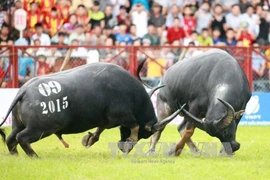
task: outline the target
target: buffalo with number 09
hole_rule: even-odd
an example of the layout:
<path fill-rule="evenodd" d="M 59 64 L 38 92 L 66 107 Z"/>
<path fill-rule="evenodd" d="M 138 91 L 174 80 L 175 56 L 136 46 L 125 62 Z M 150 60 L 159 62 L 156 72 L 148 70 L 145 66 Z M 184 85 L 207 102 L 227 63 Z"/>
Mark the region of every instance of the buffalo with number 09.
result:
<path fill-rule="evenodd" d="M 178 143 L 169 152 L 169 154 L 179 156 L 186 143 L 192 151 L 199 151 L 191 139 L 196 127 L 206 132 L 210 135 L 219 139 L 223 145 L 222 152 L 231 155 L 240 148 L 240 144 L 236 140 L 236 132 L 238 124 L 244 112 L 245 107 L 251 96 L 249 85 L 247 78 L 235 59 L 225 51 L 217 49 L 213 49 L 199 55 L 189 58 L 177 63 L 168 69 L 161 81 L 166 86 L 159 91 L 157 98 L 157 102 L 158 120 L 164 118 L 170 115 L 181 104 L 187 103 L 185 108 L 180 115 L 184 116 L 183 122 L 179 125 L 178 130 L 182 137 Z M 153 154 L 156 144 L 159 139 L 163 129 L 160 130 L 151 137 L 151 146 L 148 152 Z"/>
<path fill-rule="evenodd" d="M 142 84 L 133 76 L 125 70 L 116 65 L 105 63 L 94 63 L 69 70 L 45 76 L 33 78 L 21 87 L 12 103 L 4 120 L 0 125 L 3 125 L 12 110 L 12 131 L 6 141 L 10 154 L 18 154 L 17 145 L 20 145 L 27 155 L 32 156 L 37 156 L 30 144 L 48 136 L 55 134 L 67 148 L 69 145 L 62 139 L 62 134 L 80 133 L 97 127 L 96 132 L 87 134 L 83 139 L 83 145 L 89 147 L 98 141 L 100 135 L 104 130 L 120 126 L 121 139 L 118 145 L 119 149 L 127 153 L 131 150 L 138 140 L 150 137 L 153 133 L 162 128 L 180 113 L 181 109 L 176 110 L 172 115 L 159 122 L 157 120 L 149 95 L 151 95 L 155 89 L 148 94 Z M 5 133 L 0 128 L 0 132 L 5 142 Z"/>

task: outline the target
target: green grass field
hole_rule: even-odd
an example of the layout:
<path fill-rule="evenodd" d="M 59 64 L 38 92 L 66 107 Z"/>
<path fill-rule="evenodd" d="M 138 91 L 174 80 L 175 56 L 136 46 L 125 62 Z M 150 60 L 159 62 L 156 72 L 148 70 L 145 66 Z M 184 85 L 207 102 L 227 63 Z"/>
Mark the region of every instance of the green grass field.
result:
<path fill-rule="evenodd" d="M 88 149 L 85 149 L 81 144 L 81 138 L 85 134 L 67 135 L 63 138 L 70 144 L 70 148 L 66 149 L 54 135 L 44 139 L 31 145 L 40 157 L 39 159 L 28 158 L 19 146 L 19 156 L 11 156 L 8 152 L 7 148 L 4 144 L 0 142 L 0 179 L 8 179 L 12 180 L 17 179 L 70 179 L 74 180 L 81 179 L 145 179 L 225 179 L 270 179 L 270 126 L 257 126 L 253 127 L 247 126 L 240 126 L 237 133 L 237 139 L 241 144 L 240 150 L 236 152 L 235 157 L 210 157 L 206 155 L 193 155 L 187 151 L 179 157 L 165 157 L 162 153 L 157 157 L 135 157 L 132 153 L 127 156 L 123 156 L 118 150 L 116 155 L 112 155 L 111 151 L 108 147 L 108 143 L 117 142 L 119 139 L 119 132 L 118 128 L 107 130 L 101 135 L 100 141 Z M 177 142 L 179 139 L 179 135 L 176 130 L 176 126 L 171 125 L 166 128 L 160 141 L 163 142 Z M 197 129 L 192 139 L 197 142 L 218 142 L 217 138 L 213 138 Z M 141 142 L 148 142 L 149 140 L 139 141 Z"/>

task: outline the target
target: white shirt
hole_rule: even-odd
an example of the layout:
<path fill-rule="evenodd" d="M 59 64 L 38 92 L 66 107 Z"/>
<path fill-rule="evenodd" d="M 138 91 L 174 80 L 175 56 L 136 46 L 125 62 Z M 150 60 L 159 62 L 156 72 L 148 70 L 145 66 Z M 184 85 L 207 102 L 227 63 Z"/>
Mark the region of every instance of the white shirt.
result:
<path fill-rule="evenodd" d="M 76 48 L 72 50 L 71 57 L 74 57 L 87 58 L 87 52 L 86 48 L 80 47 L 78 48 Z"/>
<path fill-rule="evenodd" d="M 240 23 L 242 22 L 241 14 L 240 14 L 237 16 L 236 16 L 231 13 L 230 13 L 225 16 L 227 25 L 230 29 L 231 28 L 235 29 L 240 27 Z"/>
<path fill-rule="evenodd" d="M 96 63 L 94 62 L 99 62 L 99 52 L 97 50 L 93 49 L 94 50 L 89 50 L 87 54 L 87 64 Z"/>
<path fill-rule="evenodd" d="M 256 37 L 258 36 L 259 32 L 259 24 L 255 24 L 257 23 L 255 22 L 259 20 L 259 17 L 255 14 L 254 13 L 251 17 L 246 13 L 245 13 L 241 16 L 242 20 L 243 21 L 244 21 L 248 22 L 249 26 L 249 30 L 251 30 L 254 34 L 255 32 Z"/>
<path fill-rule="evenodd" d="M 39 39 L 41 44 L 40 45 L 48 46 L 52 44 L 51 43 L 50 38 L 48 34 L 42 33 L 41 36 L 38 36 L 36 33 L 32 36 L 31 45 L 33 45 L 35 40 L 38 39 Z"/>
<path fill-rule="evenodd" d="M 126 5 L 126 0 L 110 0 L 110 2 L 113 6 L 113 16 L 116 17 L 119 13 L 121 4 L 122 5 L 126 6 L 124 5 Z"/>
<path fill-rule="evenodd" d="M 132 12 L 132 22 L 135 26 L 136 25 L 137 30 L 136 32 L 136 36 L 142 38 L 146 33 L 147 35 L 147 25 L 148 21 L 147 12 L 145 11 L 140 12 L 142 13 L 138 13 L 137 11 L 133 11 L 135 12 Z"/>

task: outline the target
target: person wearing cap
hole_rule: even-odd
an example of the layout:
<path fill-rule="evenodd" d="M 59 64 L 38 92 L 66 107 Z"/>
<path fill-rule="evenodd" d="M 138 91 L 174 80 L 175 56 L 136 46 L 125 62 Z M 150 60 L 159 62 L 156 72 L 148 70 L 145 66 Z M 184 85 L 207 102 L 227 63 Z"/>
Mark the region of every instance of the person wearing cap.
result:
<path fill-rule="evenodd" d="M 243 46 L 246 47 L 248 47 L 252 45 L 254 40 L 256 39 L 256 37 L 254 33 L 248 29 L 249 27 L 249 26 L 248 22 L 244 21 L 242 23 L 241 21 L 241 26 L 238 30 L 236 36 L 236 40 L 241 41 L 243 42 Z"/>
<path fill-rule="evenodd" d="M 92 29 L 96 25 L 100 25 L 102 29 L 103 27 L 104 29 L 105 23 L 104 21 L 105 15 L 100 9 L 100 2 L 96 0 L 93 3 L 93 5 L 91 9 L 92 10 L 89 10 L 88 14 L 90 18 L 89 24 L 89 28 Z"/>

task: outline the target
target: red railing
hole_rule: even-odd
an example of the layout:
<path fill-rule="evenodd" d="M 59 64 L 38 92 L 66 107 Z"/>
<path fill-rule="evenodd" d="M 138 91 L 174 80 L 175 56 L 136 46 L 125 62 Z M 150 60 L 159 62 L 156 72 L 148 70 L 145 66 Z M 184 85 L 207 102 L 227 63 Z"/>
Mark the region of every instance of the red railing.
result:
<path fill-rule="evenodd" d="M 98 60 L 117 64 L 128 70 L 131 74 L 136 75 L 137 68 L 138 64 L 143 58 L 147 59 L 146 65 L 141 73 L 142 78 L 148 80 L 154 78 L 149 75 L 149 68 L 147 65 L 149 61 L 156 63 L 156 68 L 162 69 L 162 72 L 156 78 L 160 78 L 165 71 L 169 67 L 174 63 L 186 57 L 189 52 L 195 49 L 199 51 L 204 51 L 211 48 L 216 48 L 223 49 L 230 53 L 238 62 L 247 76 L 251 89 L 253 86 L 253 80 L 257 81 L 261 79 L 265 82 L 269 79 L 268 75 L 270 67 L 270 55 L 265 54 L 268 49 L 270 52 L 270 47 L 267 46 L 259 48 L 264 52 L 258 53 L 254 48 L 219 46 L 214 47 L 196 46 L 189 46 L 191 47 L 182 46 L 178 47 L 174 46 L 59 46 L 55 45 L 53 46 L 0 46 L 0 62 L 5 58 L 5 67 L 1 67 L 1 62 L 0 66 L 5 72 L 4 78 L 0 79 L 0 83 L 2 80 L 7 85 L 3 87 L 10 87 L 17 88 L 22 84 L 19 80 L 19 59 L 26 57 L 31 57 L 34 61 L 32 76 L 31 77 L 38 75 L 38 68 L 41 68 L 42 61 L 40 63 L 39 55 L 34 53 L 41 49 L 48 51 L 55 49 L 72 49 L 77 52 L 78 48 L 83 48 L 86 50 L 92 50 L 99 54 Z M 252 68 L 252 59 L 253 57 L 255 52 L 266 61 L 266 69 L 267 73 L 265 73 L 264 77 L 254 77 L 254 72 Z M 91 62 L 92 55 L 85 55 L 80 57 L 72 56 L 70 62 L 66 65 L 65 69 L 71 68 Z M 66 53 L 62 53 L 61 57 L 56 58 L 50 70 L 46 71 L 45 74 L 59 71 L 60 68 L 63 63 Z M 169 56 L 174 59 L 172 63 L 168 59 Z M 170 51 L 169 55 L 164 52 Z M 44 56 L 49 57 L 45 52 Z M 27 50 L 32 49 L 32 52 Z"/>

